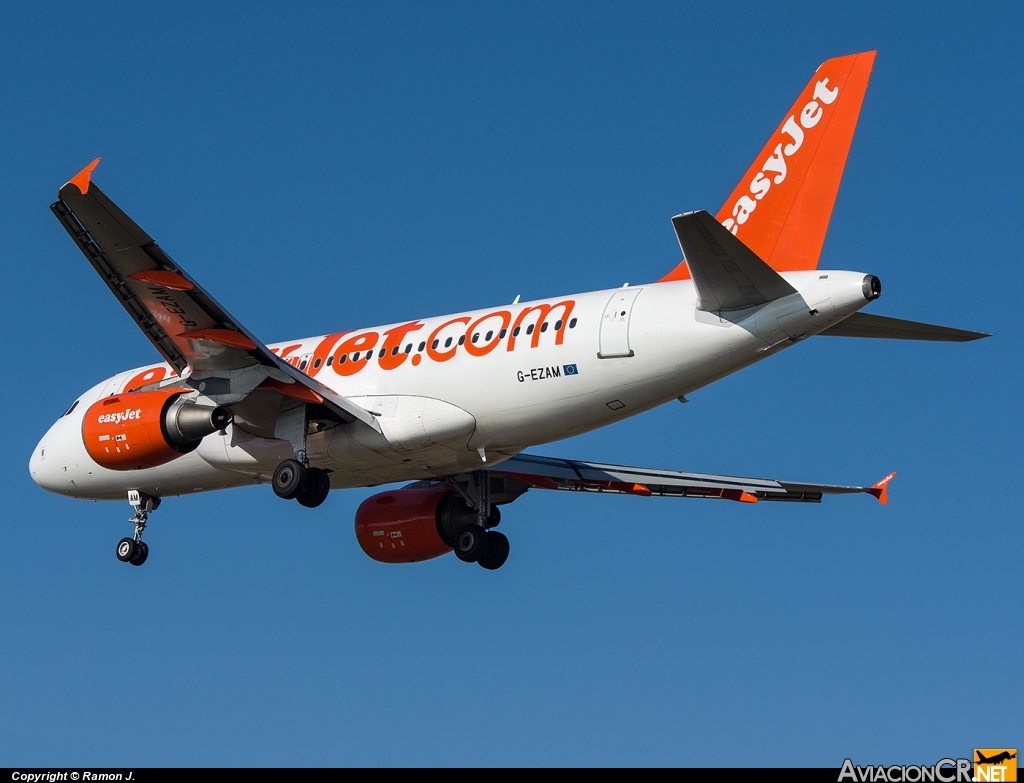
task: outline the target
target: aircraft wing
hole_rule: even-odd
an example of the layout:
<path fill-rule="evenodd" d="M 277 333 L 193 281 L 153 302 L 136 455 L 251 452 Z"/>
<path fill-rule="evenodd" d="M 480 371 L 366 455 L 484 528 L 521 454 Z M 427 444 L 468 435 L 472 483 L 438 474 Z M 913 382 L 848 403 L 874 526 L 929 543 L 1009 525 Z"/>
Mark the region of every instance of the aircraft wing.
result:
<path fill-rule="evenodd" d="M 883 504 L 887 503 L 887 487 L 895 472 L 870 487 L 819 484 L 651 469 L 545 457 L 523 453 L 504 461 L 491 470 L 509 474 L 535 488 L 639 495 L 646 496 L 714 498 L 753 503 L 761 501 L 821 502 L 823 495 L 866 493 L 874 496 Z"/>
<path fill-rule="evenodd" d="M 90 180 L 99 158 L 61 188 L 52 211 L 122 305 L 160 353 L 186 382 L 220 404 L 237 403 L 258 387 L 269 388 L 304 402 L 325 405 L 344 422 L 361 421 L 379 432 L 379 427 L 373 415 L 277 357 L 184 271 L 139 227 Z"/>

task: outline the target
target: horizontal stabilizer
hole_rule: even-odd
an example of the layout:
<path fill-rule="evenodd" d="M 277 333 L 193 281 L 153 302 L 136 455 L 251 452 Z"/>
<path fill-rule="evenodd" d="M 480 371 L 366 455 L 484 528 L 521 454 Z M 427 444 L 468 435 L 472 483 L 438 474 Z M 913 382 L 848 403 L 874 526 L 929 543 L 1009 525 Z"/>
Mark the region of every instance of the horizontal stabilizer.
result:
<path fill-rule="evenodd" d="M 797 292 L 792 286 L 706 211 L 702 210 L 672 217 L 672 222 L 700 299 L 698 309 L 711 312 L 735 310 L 763 304 Z"/>
<path fill-rule="evenodd" d="M 951 342 L 967 342 L 991 336 L 990 334 L 947 327 L 859 312 L 819 333 L 828 336 Z"/>

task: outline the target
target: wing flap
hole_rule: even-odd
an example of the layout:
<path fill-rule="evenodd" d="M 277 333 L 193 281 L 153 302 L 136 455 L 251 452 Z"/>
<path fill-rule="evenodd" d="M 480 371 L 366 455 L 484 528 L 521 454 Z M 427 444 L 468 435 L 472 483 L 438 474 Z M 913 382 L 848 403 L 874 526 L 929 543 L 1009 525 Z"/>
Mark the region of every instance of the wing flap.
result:
<path fill-rule="evenodd" d="M 885 490 L 894 473 L 871 487 L 818 484 L 643 468 L 546 457 L 527 454 L 520 454 L 497 465 L 492 471 L 507 473 L 536 488 L 648 496 L 713 498 L 752 503 L 760 501 L 803 502 L 821 502 L 824 495 L 865 493 L 885 502 Z"/>

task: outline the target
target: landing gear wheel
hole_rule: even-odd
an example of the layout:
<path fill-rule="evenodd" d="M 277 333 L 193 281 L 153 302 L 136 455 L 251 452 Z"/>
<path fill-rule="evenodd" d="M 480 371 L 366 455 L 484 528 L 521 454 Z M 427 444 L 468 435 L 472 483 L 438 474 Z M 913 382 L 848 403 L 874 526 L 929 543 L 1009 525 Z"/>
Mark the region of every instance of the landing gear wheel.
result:
<path fill-rule="evenodd" d="M 129 561 L 134 566 L 140 566 L 144 564 L 148 557 L 148 545 L 141 541 L 135 542 L 135 552 Z"/>
<path fill-rule="evenodd" d="M 137 549 L 137 544 L 133 538 L 125 537 L 118 542 L 116 550 L 117 559 L 123 562 L 131 562 L 132 558 L 136 555 Z"/>
<path fill-rule="evenodd" d="M 488 535 L 484 528 L 474 524 L 463 528 L 456 537 L 454 549 L 457 557 L 464 562 L 477 562 L 485 553 L 488 546 Z"/>
<path fill-rule="evenodd" d="M 295 496 L 299 504 L 308 508 L 314 508 L 320 505 L 327 499 L 330 489 L 330 478 L 326 471 L 318 468 L 310 468 L 306 470 L 308 475 L 306 487 Z"/>
<path fill-rule="evenodd" d="M 490 570 L 495 570 L 501 567 L 506 561 L 509 555 L 510 547 L 508 539 L 502 533 L 495 531 L 489 531 L 487 534 L 487 548 L 483 555 L 479 558 L 478 563 L 481 567 Z"/>
<path fill-rule="evenodd" d="M 274 473 L 272 482 L 274 491 L 280 498 L 288 500 L 293 499 L 307 486 L 308 478 L 308 471 L 299 461 L 288 459 L 280 463 Z"/>

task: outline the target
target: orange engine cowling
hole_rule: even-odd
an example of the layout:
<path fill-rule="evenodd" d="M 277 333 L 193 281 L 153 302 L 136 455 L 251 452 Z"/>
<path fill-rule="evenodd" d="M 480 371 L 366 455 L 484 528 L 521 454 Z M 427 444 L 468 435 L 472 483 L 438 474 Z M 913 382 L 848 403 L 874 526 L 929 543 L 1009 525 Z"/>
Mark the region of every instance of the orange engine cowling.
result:
<path fill-rule="evenodd" d="M 112 470 L 132 470 L 154 467 L 168 462 L 195 449 L 206 435 L 225 427 L 231 418 L 223 408 L 198 405 L 181 397 L 189 391 L 177 388 L 125 393 L 99 400 L 87 410 L 83 420 L 83 439 L 88 453 L 97 464 Z"/>
<path fill-rule="evenodd" d="M 459 513 L 471 513 L 449 486 L 436 486 L 423 488 L 406 488 L 376 494 L 363 501 L 356 512 L 355 529 L 357 539 L 364 552 L 374 560 L 389 563 L 415 562 L 434 558 L 452 551 L 452 519 L 458 520 Z"/>

